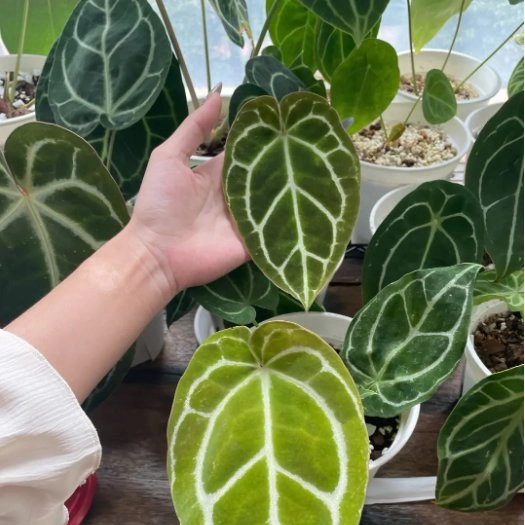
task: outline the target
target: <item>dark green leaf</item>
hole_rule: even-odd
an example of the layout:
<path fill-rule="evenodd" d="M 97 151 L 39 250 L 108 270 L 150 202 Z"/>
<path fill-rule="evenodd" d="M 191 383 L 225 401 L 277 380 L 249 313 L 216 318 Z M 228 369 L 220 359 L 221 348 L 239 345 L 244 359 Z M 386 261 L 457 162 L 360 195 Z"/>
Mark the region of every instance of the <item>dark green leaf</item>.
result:
<path fill-rule="evenodd" d="M 370 242 L 366 252 L 363 267 L 363 294 L 365 303 L 375 296 L 379 290 L 413 270 L 453 265 L 464 262 L 481 262 L 484 248 L 483 237 L 483 220 L 479 206 L 472 194 L 461 185 L 446 181 L 438 180 L 422 184 L 400 201 L 380 225 Z"/>
<path fill-rule="evenodd" d="M 451 119 L 456 115 L 457 109 L 457 103 L 454 90 L 447 75 L 437 69 L 432 69 L 427 72 L 425 79 L 425 83 L 422 100 L 423 112 L 426 120 L 432 124 L 439 124 L 444 123 Z"/>
<path fill-rule="evenodd" d="M 306 90 L 319 95 L 325 98 L 327 97 L 326 87 L 323 81 L 315 78 L 314 73 L 306 66 L 303 65 L 292 68 L 292 73 L 298 78 L 302 81 L 305 86 Z"/>
<path fill-rule="evenodd" d="M 524 90 L 524 61 L 523 56 L 517 64 L 511 74 L 507 87 L 508 96 L 511 97 L 516 94 Z"/>
<path fill-rule="evenodd" d="M 466 512 L 491 510 L 506 505 L 523 485 L 524 446 L 523 433 L 524 417 L 523 388 L 524 374 L 523 365 L 498 373 L 492 374 L 481 381 L 462 397 L 447 419 L 439 435 L 438 444 L 439 466 L 436 491 L 436 503 L 443 507 Z"/>
<path fill-rule="evenodd" d="M 474 291 L 474 304 L 479 304 L 492 299 L 497 299 L 506 302 L 511 312 L 521 312 L 523 318 L 524 313 L 524 275 L 523 270 L 518 270 L 497 281 L 496 271 L 489 271 L 480 273 L 476 281 Z"/>
<path fill-rule="evenodd" d="M 342 118 L 353 117 L 355 120 L 349 131 L 351 133 L 358 131 L 375 119 L 388 107 L 398 91 L 400 74 L 398 66 L 397 54 L 394 48 L 389 44 L 380 40 L 369 39 L 364 41 L 362 45 L 354 50 L 346 60 L 338 67 L 332 78 L 331 96 L 333 106 Z"/>
<path fill-rule="evenodd" d="M 262 88 L 256 85 L 246 83 L 248 84 L 242 84 L 236 88 L 230 101 L 229 110 L 229 124 L 232 125 L 240 108 L 247 102 L 257 97 L 269 94 Z"/>
<path fill-rule="evenodd" d="M 196 304 L 195 300 L 191 296 L 187 288 L 178 294 L 170 301 L 166 307 L 166 320 L 168 328 L 169 326 L 189 312 Z"/>
<path fill-rule="evenodd" d="M 280 49 L 276 46 L 274 45 L 271 45 L 267 46 L 262 49 L 260 54 L 263 56 L 271 56 L 280 61 L 283 62 L 282 53 Z"/>
<path fill-rule="evenodd" d="M 243 33 L 246 33 L 252 39 L 252 33 L 249 22 L 247 8 L 245 0 L 208 0 L 218 15 L 228 36 L 232 42 L 242 48 L 244 44 Z"/>

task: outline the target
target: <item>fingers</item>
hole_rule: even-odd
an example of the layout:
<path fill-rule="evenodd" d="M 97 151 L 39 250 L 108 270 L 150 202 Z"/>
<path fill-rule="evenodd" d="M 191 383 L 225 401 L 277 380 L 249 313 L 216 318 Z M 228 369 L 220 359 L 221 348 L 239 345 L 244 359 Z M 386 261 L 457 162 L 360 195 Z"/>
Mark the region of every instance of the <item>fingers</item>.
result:
<path fill-rule="evenodd" d="M 205 141 L 212 130 L 217 124 L 220 118 L 221 102 L 220 94 L 217 92 L 211 92 L 209 96 L 203 104 L 195 111 L 191 113 L 161 147 L 168 155 L 177 157 L 186 164 L 192 154 L 194 154 L 198 146 Z"/>

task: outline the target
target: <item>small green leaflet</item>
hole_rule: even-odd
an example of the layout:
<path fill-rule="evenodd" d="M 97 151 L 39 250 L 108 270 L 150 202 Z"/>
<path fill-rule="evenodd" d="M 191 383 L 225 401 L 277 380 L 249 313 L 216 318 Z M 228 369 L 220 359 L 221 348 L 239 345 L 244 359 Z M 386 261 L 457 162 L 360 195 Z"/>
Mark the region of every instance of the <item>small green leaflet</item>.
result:
<path fill-rule="evenodd" d="M 244 44 L 243 33 L 246 33 L 251 40 L 252 33 L 249 21 L 247 8 L 245 0 L 208 0 L 219 17 L 228 36 L 232 42 L 242 48 Z"/>
<path fill-rule="evenodd" d="M 398 92 L 400 75 L 396 50 L 389 44 L 379 39 L 366 39 L 358 48 L 354 49 L 345 61 L 335 71 L 332 78 L 331 90 L 332 104 L 342 119 L 353 117 L 354 121 L 349 130 L 350 134 L 358 131 L 378 117 L 389 105 Z"/>
<path fill-rule="evenodd" d="M 524 413 L 523 391 L 524 370 L 523 365 L 501 372 L 492 374 L 478 383 L 461 399 L 447 419 L 439 435 L 438 444 L 439 466 L 436 491 L 436 503 L 440 506 L 465 512 L 486 511 L 503 506 L 523 487 L 524 441 L 523 437 Z"/>
<path fill-rule="evenodd" d="M 372 238 L 366 251 L 363 266 L 363 297 L 366 304 L 378 291 L 407 273 L 415 270 L 456 264 L 464 262 L 481 262 L 484 248 L 483 237 L 483 220 L 479 204 L 470 192 L 461 185 L 442 180 L 423 183 L 400 201 L 380 225 Z"/>
<path fill-rule="evenodd" d="M 254 262 L 273 283 L 299 300 L 307 310 L 336 268 L 347 246 L 357 214 L 359 198 L 359 163 L 355 150 L 336 113 L 325 99 L 311 93 L 302 92 L 289 94 L 279 103 L 271 97 L 259 97 L 245 104 L 240 110 L 228 136 L 224 168 L 224 190 L 229 208 Z"/>
<path fill-rule="evenodd" d="M 178 385 L 168 425 L 168 473 L 174 505 L 181 524 L 219 525 L 306 523 L 329 525 L 358 525 L 364 500 L 368 475 L 368 437 L 357 390 L 348 372 L 334 350 L 319 337 L 293 323 L 270 321 L 253 330 L 243 327 L 224 330 L 210 337 L 198 348 Z"/>
<path fill-rule="evenodd" d="M 422 106 L 425 119 L 432 124 L 439 124 L 444 123 L 451 119 L 456 115 L 457 109 L 457 103 L 454 91 L 450 82 L 446 74 L 437 69 L 432 69 L 427 72 L 425 79 L 425 85 L 422 100 Z"/>
<path fill-rule="evenodd" d="M 350 324 L 341 355 L 358 387 L 366 414 L 372 416 L 391 417 L 430 398 L 437 388 L 455 370 L 463 355 L 468 335 L 472 303 L 472 288 L 480 266 L 475 264 L 457 265 L 411 272 L 383 289 L 359 311 Z"/>
<path fill-rule="evenodd" d="M 524 156 L 524 127 L 523 120 L 524 106 L 523 93 L 518 93 L 509 99 L 487 123 L 480 132 L 468 158 L 465 175 L 465 185 L 473 194 L 480 204 L 483 212 L 485 232 L 485 246 L 494 264 L 499 278 L 523 268 L 524 238 L 523 224 L 524 208 L 523 194 Z"/>
<path fill-rule="evenodd" d="M 516 94 L 524 90 L 524 58 L 522 57 L 517 64 L 512 72 L 508 82 L 507 88 L 508 96 L 511 97 Z"/>
<path fill-rule="evenodd" d="M 480 272 L 476 281 L 474 291 L 474 304 L 479 304 L 492 299 L 498 299 L 506 302 L 511 312 L 520 312 L 524 317 L 524 274 L 523 270 L 518 270 L 498 280 L 495 271 Z"/>

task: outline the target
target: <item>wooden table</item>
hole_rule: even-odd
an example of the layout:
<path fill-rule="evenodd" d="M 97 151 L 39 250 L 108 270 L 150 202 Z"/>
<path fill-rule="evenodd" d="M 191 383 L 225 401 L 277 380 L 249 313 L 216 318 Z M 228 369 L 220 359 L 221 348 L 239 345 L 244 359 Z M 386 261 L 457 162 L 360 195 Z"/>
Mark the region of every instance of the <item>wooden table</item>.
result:
<path fill-rule="evenodd" d="M 98 488 L 93 506 L 84 525 L 177 525 L 178 521 L 173 510 L 165 468 L 166 446 L 165 430 L 176 384 L 197 344 L 193 334 L 193 312 L 171 326 L 166 336 L 165 349 L 155 362 L 142 365 L 131 370 L 125 381 L 109 399 L 92 413 L 92 418 L 99 432 L 104 452 L 102 465 L 98 473 Z M 432 399 L 422 405 L 420 417 L 415 432 L 402 452 L 378 472 L 383 477 L 435 476 L 437 466 L 436 441 L 440 427 L 457 398 L 460 390 L 461 369 L 455 375 L 443 385 Z M 384 524 L 424 525 L 429 524 L 464 525 L 523 525 L 523 496 L 518 494 L 506 508 L 483 513 L 466 514 L 449 511 L 438 507 L 432 502 L 364 506 L 361 525 Z M 327 310 L 353 316 L 361 304 L 360 280 L 362 260 L 358 251 L 354 249 L 347 257 L 330 285 L 325 302 Z"/>

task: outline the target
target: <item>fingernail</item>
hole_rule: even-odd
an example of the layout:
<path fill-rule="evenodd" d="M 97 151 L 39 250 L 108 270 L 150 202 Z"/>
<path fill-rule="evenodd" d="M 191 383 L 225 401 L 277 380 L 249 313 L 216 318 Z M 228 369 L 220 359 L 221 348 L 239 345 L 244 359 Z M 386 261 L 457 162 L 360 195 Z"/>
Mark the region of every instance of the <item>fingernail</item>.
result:
<path fill-rule="evenodd" d="M 223 85 L 222 82 L 219 82 L 211 89 L 207 96 L 207 100 L 208 99 L 215 93 L 221 93 Z"/>

